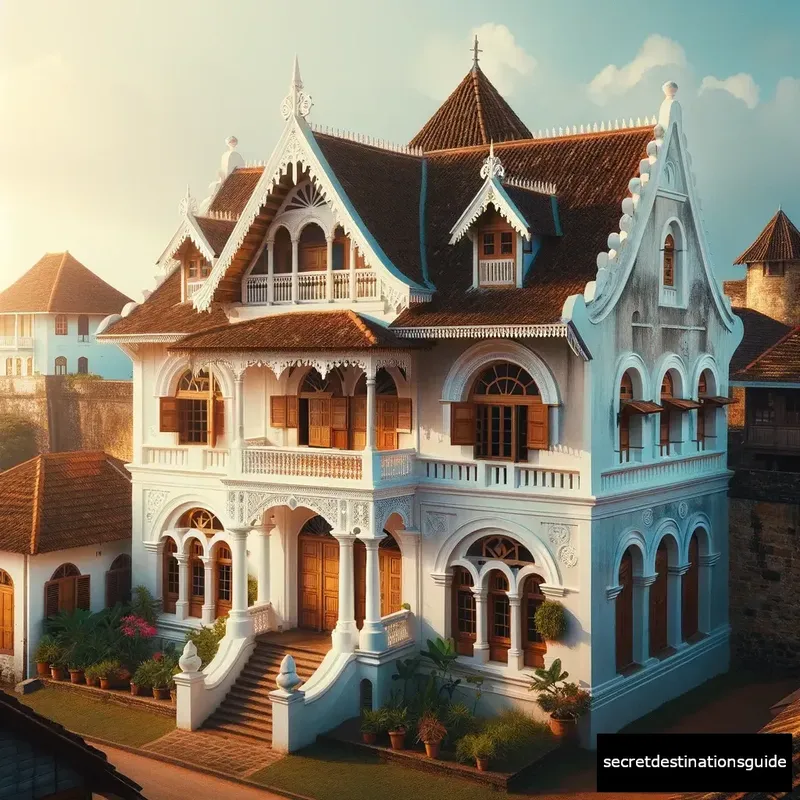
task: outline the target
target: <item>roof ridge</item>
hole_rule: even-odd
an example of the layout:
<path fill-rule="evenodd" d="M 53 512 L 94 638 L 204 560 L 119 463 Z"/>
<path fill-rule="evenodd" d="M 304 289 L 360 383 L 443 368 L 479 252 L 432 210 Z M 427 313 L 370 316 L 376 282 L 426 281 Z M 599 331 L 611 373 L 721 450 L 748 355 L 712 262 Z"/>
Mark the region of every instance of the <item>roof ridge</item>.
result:
<path fill-rule="evenodd" d="M 483 112 L 478 75 L 479 68 L 476 62 L 471 71 L 473 90 L 475 97 L 478 121 L 484 144 L 488 143 L 488 139 Z"/>
<path fill-rule="evenodd" d="M 32 512 L 31 535 L 31 547 L 30 554 L 35 555 L 38 549 L 39 530 L 41 519 L 41 501 L 43 492 L 44 472 L 44 460 L 40 455 L 37 459 L 36 470 L 36 474 L 32 501 L 33 505 Z"/>
<path fill-rule="evenodd" d="M 400 155 L 404 155 L 414 158 L 424 158 L 424 152 L 422 148 L 404 144 L 393 143 L 388 140 L 374 137 L 369 135 L 343 129 L 333 128 L 316 123 L 309 123 L 312 133 L 343 141 L 347 141 L 375 149 Z"/>
<path fill-rule="evenodd" d="M 104 452 L 105 458 L 105 463 L 107 464 L 122 477 L 130 483 L 132 482 L 132 476 L 128 473 L 119 468 L 114 462 L 109 454 Z"/>
<path fill-rule="evenodd" d="M 796 333 L 800 331 L 800 325 L 795 325 L 778 340 L 772 345 L 763 351 L 752 361 L 739 371 L 744 373 L 774 349 L 780 345 Z"/>
<path fill-rule="evenodd" d="M 374 334 L 359 315 L 351 309 L 347 309 L 347 314 L 361 331 L 369 342 L 374 345 L 378 343 Z"/>
<path fill-rule="evenodd" d="M 55 278 L 51 287 L 50 295 L 48 299 L 47 307 L 47 311 L 50 312 L 55 294 L 61 275 L 64 265 L 69 254 L 68 251 L 64 251 L 62 255 L 61 261 L 57 270 Z"/>

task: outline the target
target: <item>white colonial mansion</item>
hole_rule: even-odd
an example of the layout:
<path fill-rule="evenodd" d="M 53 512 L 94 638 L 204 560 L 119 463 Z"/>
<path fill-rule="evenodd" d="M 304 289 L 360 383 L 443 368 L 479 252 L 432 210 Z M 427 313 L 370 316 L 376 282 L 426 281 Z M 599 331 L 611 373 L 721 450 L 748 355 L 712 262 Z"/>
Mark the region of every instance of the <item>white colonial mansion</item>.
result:
<path fill-rule="evenodd" d="M 406 147 L 310 126 L 310 103 L 296 66 L 282 111 L 286 126 L 265 164 L 246 166 L 232 137 L 210 197 L 199 206 L 187 192 L 178 229 L 159 261 L 163 280 L 146 301 L 104 321 L 100 339 L 123 347 L 134 363 L 133 576 L 163 600 L 162 634 L 181 639 L 186 628 L 228 614 L 227 636 L 208 669 L 179 677 L 179 725 L 196 727 L 211 719 L 235 732 L 257 722 L 257 708 L 271 704 L 273 746 L 293 750 L 352 715 L 367 695 L 375 705 L 387 697 L 395 662 L 435 635 L 456 639 L 461 670 L 485 677 L 483 703 L 536 705 L 528 689 L 531 668 L 556 659 L 594 695 L 587 736 L 616 729 L 728 667 L 726 410 L 729 360 L 742 335 L 710 260 L 675 84 L 666 83 L 658 117 L 531 133 L 474 63 L 466 78 Z M 256 633 L 296 630 L 329 633 L 330 651 L 300 692 L 253 695 L 239 706 L 241 726 L 229 712 L 257 643 Z M 542 642 L 532 616 L 544 598 L 558 599 L 567 609 L 569 632 L 562 642 Z M 258 601 L 248 608 L 247 573 L 258 579 Z"/>

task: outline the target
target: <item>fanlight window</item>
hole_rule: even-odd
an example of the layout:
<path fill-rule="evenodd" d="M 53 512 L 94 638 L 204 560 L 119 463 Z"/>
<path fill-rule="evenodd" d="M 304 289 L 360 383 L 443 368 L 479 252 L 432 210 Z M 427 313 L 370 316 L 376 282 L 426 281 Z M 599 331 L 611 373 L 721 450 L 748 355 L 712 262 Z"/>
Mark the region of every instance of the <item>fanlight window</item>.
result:
<path fill-rule="evenodd" d="M 70 577 L 76 577 L 81 574 L 77 567 L 70 563 L 66 563 L 57 568 L 51 577 L 51 580 L 57 580 Z"/>
<path fill-rule="evenodd" d="M 300 533 L 303 534 L 318 536 L 326 536 L 330 534 L 332 527 L 322 516 L 316 515 L 305 522 L 301 529 Z"/>
<path fill-rule="evenodd" d="M 475 384 L 474 391 L 475 396 L 487 395 L 525 396 L 538 395 L 539 391 L 535 382 L 528 372 L 521 367 L 508 363 L 501 363 L 490 367 L 484 371 Z"/>
<path fill-rule="evenodd" d="M 326 393 L 334 395 L 341 396 L 342 392 L 342 380 L 340 371 L 337 369 L 327 374 L 324 379 L 316 369 L 312 369 L 305 378 L 301 387 L 301 394 L 306 393 Z"/>
<path fill-rule="evenodd" d="M 223 526 L 217 517 L 208 510 L 200 508 L 196 508 L 188 511 L 181 517 L 180 527 L 185 527 L 195 529 L 203 532 L 208 536 L 212 535 L 216 532 L 223 530 Z"/>
<path fill-rule="evenodd" d="M 484 560 L 500 560 L 512 565 L 534 564 L 534 559 L 530 551 L 518 542 L 508 537 L 500 535 L 485 537 L 474 543 L 467 552 L 468 557 Z"/>
<path fill-rule="evenodd" d="M 208 444 L 215 448 L 218 436 L 224 432 L 224 402 L 213 374 L 202 370 L 196 374 L 188 369 L 180 378 L 175 397 L 160 397 L 160 431 L 178 433 L 180 444 Z"/>

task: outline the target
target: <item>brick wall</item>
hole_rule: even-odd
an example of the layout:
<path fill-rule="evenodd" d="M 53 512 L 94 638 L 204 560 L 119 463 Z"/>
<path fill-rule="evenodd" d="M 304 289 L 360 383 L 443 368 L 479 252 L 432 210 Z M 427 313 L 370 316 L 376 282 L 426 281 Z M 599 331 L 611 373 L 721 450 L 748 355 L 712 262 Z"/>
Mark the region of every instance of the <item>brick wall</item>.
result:
<path fill-rule="evenodd" d="M 738 470 L 731 484 L 729 517 L 730 533 L 730 619 L 733 630 L 732 642 L 733 658 L 741 663 L 762 668 L 791 671 L 800 668 L 800 531 L 800 474 L 749 470 Z"/>

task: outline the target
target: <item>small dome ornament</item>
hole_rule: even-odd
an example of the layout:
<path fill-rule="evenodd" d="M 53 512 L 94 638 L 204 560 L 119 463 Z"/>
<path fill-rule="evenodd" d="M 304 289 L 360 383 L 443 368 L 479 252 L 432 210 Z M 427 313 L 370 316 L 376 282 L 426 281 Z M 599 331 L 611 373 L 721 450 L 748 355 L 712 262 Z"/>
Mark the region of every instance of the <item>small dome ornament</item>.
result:
<path fill-rule="evenodd" d="M 480 171 L 480 176 L 485 179 L 498 178 L 502 180 L 506 173 L 499 157 L 494 155 L 493 140 L 490 144 L 490 151 L 489 155 L 484 161 Z"/>
<path fill-rule="evenodd" d="M 661 86 L 665 96 L 669 98 L 674 98 L 677 93 L 678 89 L 678 85 L 673 81 L 669 81 L 665 83 Z"/>
<path fill-rule="evenodd" d="M 179 660 L 179 666 L 183 672 L 191 674 L 198 672 L 202 663 L 201 659 L 197 654 L 197 650 L 195 645 L 192 641 L 188 641 L 184 647 L 182 655 Z"/>
<path fill-rule="evenodd" d="M 288 693 L 294 692 L 302 682 L 297 673 L 295 662 L 293 656 L 287 654 L 281 662 L 279 674 L 276 679 L 276 683 L 279 688 Z"/>
<path fill-rule="evenodd" d="M 313 103 L 311 97 L 303 91 L 303 83 L 300 74 L 298 57 L 295 55 L 292 78 L 288 95 L 284 99 L 281 105 L 281 114 L 284 120 L 289 120 L 292 116 L 306 118 L 310 112 Z"/>

